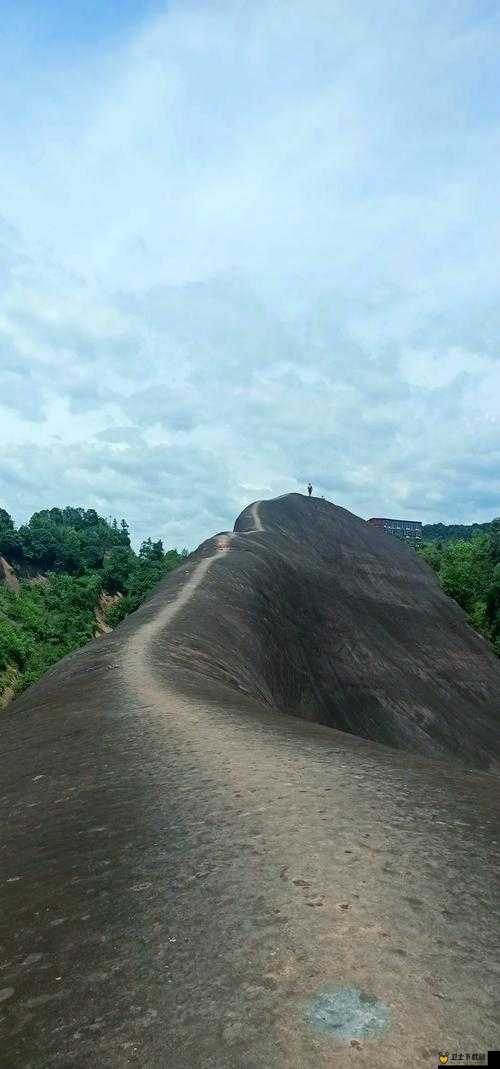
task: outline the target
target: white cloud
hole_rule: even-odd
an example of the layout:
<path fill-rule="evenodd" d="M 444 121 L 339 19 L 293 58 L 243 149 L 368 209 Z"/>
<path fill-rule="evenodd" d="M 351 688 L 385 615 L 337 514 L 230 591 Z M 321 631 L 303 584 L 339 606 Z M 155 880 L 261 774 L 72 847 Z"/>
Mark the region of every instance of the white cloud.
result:
<path fill-rule="evenodd" d="M 491 361 L 483 354 L 473 353 L 454 345 L 449 348 L 444 347 L 427 353 L 424 349 L 410 350 L 403 353 L 400 362 L 400 366 L 403 376 L 411 385 L 436 390 L 440 389 L 449 385 L 461 376 L 466 375 L 482 380 L 486 377 L 491 369 Z"/>
<path fill-rule="evenodd" d="M 0 330 L 2 442 L 1 488 L 7 506 L 21 518 L 39 506 L 79 502 L 126 515 L 141 534 L 158 534 L 192 544 L 232 520 L 248 498 L 300 488 L 307 478 L 324 494 L 364 515 L 406 511 L 425 519 L 472 520 L 498 514 L 499 388 L 497 288 L 500 240 L 497 200 L 498 107 L 493 76 L 500 33 L 498 14 L 467 0 L 405 6 L 390 0 L 357 6 L 339 0 L 268 0 L 256 5 L 218 0 L 209 5 L 176 2 L 123 38 L 98 40 L 73 63 L 63 49 L 48 58 L 43 79 L 29 80 L 40 59 L 17 44 L 17 107 L 6 108 L 2 199 L 8 219 L 0 232 Z"/>

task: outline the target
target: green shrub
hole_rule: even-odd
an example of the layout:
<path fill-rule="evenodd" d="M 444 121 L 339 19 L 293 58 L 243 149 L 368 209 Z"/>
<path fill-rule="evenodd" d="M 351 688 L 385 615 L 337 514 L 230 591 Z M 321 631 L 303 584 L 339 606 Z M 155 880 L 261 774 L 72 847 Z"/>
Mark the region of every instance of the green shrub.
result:
<path fill-rule="evenodd" d="M 484 526 L 486 530 L 473 533 L 467 539 L 461 538 L 456 541 L 449 541 L 425 543 L 418 552 L 435 571 L 445 592 L 464 609 L 472 626 L 486 638 L 492 641 L 494 651 L 500 655 L 500 520 L 495 520 Z"/>
<path fill-rule="evenodd" d="M 0 688 L 15 678 L 16 691 L 21 692 L 61 658 L 91 640 L 96 630 L 96 608 L 103 592 L 124 595 L 107 611 L 107 620 L 113 628 L 140 604 L 158 581 L 185 559 L 186 551 L 172 550 L 164 553 L 162 542 L 145 541 L 137 555 L 131 548 L 127 522 L 107 522 L 92 509 L 69 508 L 44 510 L 34 514 L 28 523 L 17 529 L 6 510 L 0 508 L 0 550 L 23 577 L 18 594 L 0 586 Z M 48 578 L 42 582 L 30 582 L 26 577 L 42 572 Z"/>

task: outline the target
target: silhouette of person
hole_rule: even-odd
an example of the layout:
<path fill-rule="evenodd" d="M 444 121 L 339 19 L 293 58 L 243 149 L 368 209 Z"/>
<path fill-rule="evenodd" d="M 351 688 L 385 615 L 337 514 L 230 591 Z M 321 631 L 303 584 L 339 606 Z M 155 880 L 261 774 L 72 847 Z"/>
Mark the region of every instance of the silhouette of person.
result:
<path fill-rule="evenodd" d="M 307 488 L 309 497 L 310 495 L 311 497 L 313 487 L 312 486 L 312 485 L 309 481 Z"/>

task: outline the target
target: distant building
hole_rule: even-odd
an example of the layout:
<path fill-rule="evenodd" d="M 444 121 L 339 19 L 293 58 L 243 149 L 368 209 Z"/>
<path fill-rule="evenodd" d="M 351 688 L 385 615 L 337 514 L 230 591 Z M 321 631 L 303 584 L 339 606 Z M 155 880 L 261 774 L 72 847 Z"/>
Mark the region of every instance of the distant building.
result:
<path fill-rule="evenodd" d="M 381 528 L 388 533 L 409 544 L 417 546 L 422 544 L 422 523 L 419 521 L 414 521 L 376 517 L 367 521 L 374 526 Z"/>

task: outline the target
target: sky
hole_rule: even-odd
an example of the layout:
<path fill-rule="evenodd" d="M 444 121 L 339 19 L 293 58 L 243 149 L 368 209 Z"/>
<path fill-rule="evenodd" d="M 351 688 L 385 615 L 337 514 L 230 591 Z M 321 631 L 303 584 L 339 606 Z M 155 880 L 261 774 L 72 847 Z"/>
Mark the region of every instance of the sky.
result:
<path fill-rule="evenodd" d="M 73 503 L 128 520 L 135 538 L 162 537 L 166 546 L 194 546 L 217 531 L 231 529 L 238 513 L 253 500 L 304 490 L 310 478 L 317 493 L 365 518 L 375 515 L 448 522 L 484 521 L 500 514 L 500 212 L 500 7 L 495 0 L 358 0 L 107 0 L 3 0 L 0 59 L 0 503 L 21 523 L 37 509 Z"/>

